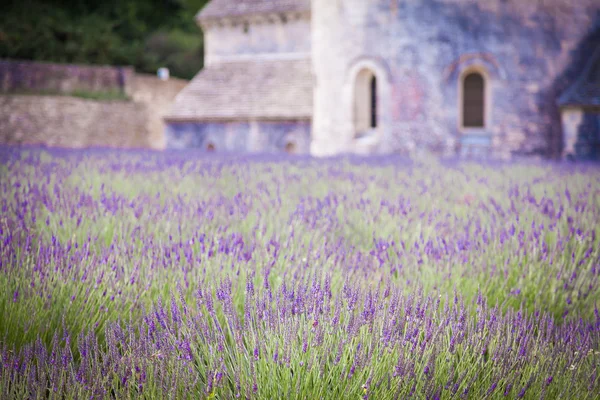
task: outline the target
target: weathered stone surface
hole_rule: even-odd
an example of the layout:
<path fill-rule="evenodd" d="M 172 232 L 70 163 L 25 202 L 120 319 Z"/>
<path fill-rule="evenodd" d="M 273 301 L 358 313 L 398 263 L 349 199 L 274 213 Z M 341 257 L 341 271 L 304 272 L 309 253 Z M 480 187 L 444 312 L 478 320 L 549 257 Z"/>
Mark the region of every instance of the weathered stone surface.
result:
<path fill-rule="evenodd" d="M 0 142 L 7 144 L 38 144 L 50 146 L 78 148 L 91 146 L 110 147 L 149 147 L 146 123 L 148 118 L 147 108 L 141 103 L 119 101 L 101 102 L 65 96 L 1 95 L 0 100 Z"/>
<path fill-rule="evenodd" d="M 209 151 L 219 151 L 242 152 L 250 151 L 266 153 L 287 151 L 296 154 L 303 154 L 308 153 L 310 141 L 310 121 L 304 121 L 272 122 L 255 120 L 246 122 L 212 122 L 204 123 L 184 122 L 170 123 L 166 130 L 167 147 L 174 149 L 197 148 Z"/>
<path fill-rule="evenodd" d="M 146 126 L 147 146 L 156 149 L 164 149 L 166 145 L 164 117 L 170 112 L 174 99 L 189 82 L 181 79 L 171 78 L 167 81 L 159 80 L 156 76 L 136 73 L 131 79 L 130 90 L 132 100 L 137 103 L 144 105 L 146 117 Z"/>
<path fill-rule="evenodd" d="M 205 43 L 205 63 L 208 67 L 229 61 L 253 60 L 262 58 L 272 59 L 309 58 L 311 49 L 310 20 L 309 15 L 289 16 L 283 15 L 252 16 L 241 21 L 237 20 L 226 20 L 221 23 L 207 22 L 203 24 Z"/>
<path fill-rule="evenodd" d="M 0 76 L 8 93 L 0 94 L 0 144 L 40 144 L 52 146 L 71 147 L 105 146 L 116 147 L 146 147 L 161 149 L 166 145 L 163 118 L 168 112 L 177 93 L 186 86 L 187 81 L 176 79 L 163 81 L 152 75 L 127 73 L 125 81 L 118 83 L 123 85 L 132 101 L 97 101 L 65 96 L 11 94 L 10 91 L 59 92 L 69 93 L 77 90 L 108 91 L 115 89 L 116 81 L 108 78 L 119 76 L 119 68 L 109 67 L 82 67 L 70 65 L 25 63 L 4 61 L 0 65 L 13 72 Z M 73 73 L 80 70 L 88 71 L 82 74 Z M 18 74 L 20 81 L 15 80 Z M 86 81 L 86 76 L 92 80 Z"/>
<path fill-rule="evenodd" d="M 206 66 L 176 98 L 171 111 L 167 116 L 166 142 L 168 148 L 202 148 L 208 151 L 232 151 L 309 153 L 314 79 L 312 72 L 310 22 L 310 0 L 245 0 L 241 1 L 214 0 L 200 14 L 198 20 L 204 31 Z"/>
<path fill-rule="evenodd" d="M 372 0 L 346 0 L 342 1 L 312 0 L 312 35 L 313 63 L 317 80 L 314 107 L 312 153 L 322 155 L 357 150 L 361 140 L 355 138 L 352 113 L 353 68 L 369 68 L 375 71 L 381 85 L 378 110 L 381 123 L 374 137 L 376 152 L 410 152 L 420 147 L 442 152 L 510 154 L 530 154 L 557 155 L 562 145 L 562 135 L 557 98 L 577 77 L 594 47 L 600 46 L 597 33 L 600 9 L 600 3 L 593 0 L 556 0 L 525 2 L 514 0 Z M 462 74 L 472 69 L 482 72 L 486 77 L 489 102 L 485 129 L 470 132 L 460 127 L 460 83 Z"/>
<path fill-rule="evenodd" d="M 409 153 L 425 150 L 446 154 L 510 157 L 523 155 L 560 156 L 564 147 L 575 148 L 578 138 L 595 137 L 572 132 L 591 131 L 591 122 L 568 127 L 566 135 L 576 142 L 565 144 L 558 99 L 586 71 L 584 67 L 600 43 L 600 3 L 596 0 L 311 0 L 310 10 L 306 10 L 306 0 L 284 0 L 272 2 L 263 0 L 214 0 L 200 14 L 199 21 L 205 31 L 208 68 L 228 70 L 231 62 L 286 59 L 311 52 L 313 101 L 310 153 L 324 156 L 347 152 L 361 153 Z M 482 126 L 465 127 L 463 121 L 464 78 L 471 73 L 481 74 L 484 84 L 478 98 L 483 100 Z M 186 107 L 200 109 L 194 122 L 199 127 L 210 119 L 204 115 L 203 101 L 210 106 L 212 93 L 230 93 L 225 81 L 197 91 L 195 101 L 186 102 Z M 238 91 L 256 92 L 262 85 L 269 86 L 269 75 L 253 74 L 252 85 L 235 83 Z M 225 125 L 236 120 L 246 121 L 247 136 L 252 137 L 250 118 L 260 119 L 260 115 L 230 115 L 223 121 Z M 364 83 L 365 76 L 375 76 L 376 97 Z M 586 98 L 592 93 L 592 103 L 600 103 L 600 89 L 592 91 L 586 86 Z M 374 127 L 365 125 L 370 115 L 377 115 Z M 286 85 L 280 85 L 282 99 L 286 97 Z M 250 152 L 257 148 L 242 140 Z M 277 115 L 269 113 L 269 119 L 277 119 Z M 356 96 L 369 96 L 368 102 Z"/>

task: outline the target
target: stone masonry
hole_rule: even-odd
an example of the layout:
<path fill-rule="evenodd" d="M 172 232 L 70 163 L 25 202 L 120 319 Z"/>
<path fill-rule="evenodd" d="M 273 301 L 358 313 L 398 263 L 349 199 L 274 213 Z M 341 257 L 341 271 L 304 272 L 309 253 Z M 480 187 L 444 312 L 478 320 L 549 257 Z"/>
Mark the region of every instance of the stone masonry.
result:
<path fill-rule="evenodd" d="M 206 66 L 176 98 L 171 111 L 165 118 L 167 124 L 166 135 L 167 147 L 174 148 L 194 147 L 210 151 L 263 152 L 273 152 L 308 153 L 310 149 L 310 138 L 314 81 L 311 60 L 310 0 L 216 0 L 211 2 L 196 17 L 205 34 Z"/>
<path fill-rule="evenodd" d="M 313 63 L 316 76 L 312 153 L 323 155 L 362 150 L 364 139 L 356 137 L 353 125 L 353 87 L 356 74 L 363 68 L 374 70 L 379 82 L 379 116 L 381 123 L 369 141 L 369 152 L 411 152 L 421 147 L 449 154 L 477 152 L 502 156 L 517 154 L 557 155 L 563 143 L 557 98 L 581 72 L 594 47 L 600 46 L 600 40 L 592 35 L 598 28 L 600 5 L 597 1 L 548 0 L 544 1 L 483 0 L 346 0 L 342 1 L 312 0 L 312 23 Z M 469 71 L 478 71 L 486 78 L 486 125 L 480 129 L 463 129 L 459 120 L 461 111 L 460 94 L 462 77 Z"/>
<path fill-rule="evenodd" d="M 598 109 L 581 104 L 561 104 L 558 100 L 580 80 L 600 42 L 600 3 L 596 0 L 310 0 L 213 0 L 197 17 L 205 33 L 208 65 L 177 98 L 173 110 L 167 117 L 167 146 L 246 151 L 280 151 L 292 148 L 322 157 L 342 153 L 410 153 L 423 150 L 449 155 L 474 155 L 506 158 L 516 155 L 560 156 L 566 149 L 576 157 L 583 148 L 590 159 L 600 152 L 600 129 L 595 129 Z M 308 147 L 295 147 L 284 141 L 291 124 L 297 124 Z M 470 107 L 480 110 L 482 125 L 470 126 L 464 122 Z M 476 76 L 482 81 L 481 89 L 468 89 L 465 77 Z M 307 101 L 303 82 L 310 84 L 311 99 Z M 220 138 L 221 132 L 229 132 L 240 140 Z M 590 75 L 592 84 L 600 83 L 600 74 Z M 600 92 L 585 99 L 584 103 L 600 97 Z M 255 145 L 268 142 L 275 137 L 279 144 Z M 225 70 L 233 75 L 216 80 Z M 371 127 L 364 129 L 369 116 Z M 481 103 L 473 106 L 473 97 Z M 475 97 L 472 90 L 482 90 Z"/>
<path fill-rule="evenodd" d="M 96 101 L 67 96 L 2 95 L 0 96 L 0 143 L 15 145 L 39 145 L 70 148 L 99 147 L 131 147 L 138 148 L 149 147 L 146 125 L 147 115 L 144 104 L 125 101 Z"/>
<path fill-rule="evenodd" d="M 13 61 L 3 60 L 0 64 L 0 143 L 13 145 L 28 144 L 68 147 L 129 147 L 162 149 L 166 146 L 164 133 L 165 127 L 163 119 L 176 95 L 187 85 L 187 81 L 176 79 L 161 81 L 156 76 L 136 73 L 132 69 L 106 66 L 87 66 Z M 104 100 L 100 101 L 71 96 L 76 91 L 95 92 L 124 92 L 130 100 Z"/>

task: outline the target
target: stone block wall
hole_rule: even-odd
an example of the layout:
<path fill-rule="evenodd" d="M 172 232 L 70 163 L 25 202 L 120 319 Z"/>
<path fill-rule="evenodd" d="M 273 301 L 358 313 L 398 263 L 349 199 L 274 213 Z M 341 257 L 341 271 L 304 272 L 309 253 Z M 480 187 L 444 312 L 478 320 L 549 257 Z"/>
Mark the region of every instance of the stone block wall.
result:
<path fill-rule="evenodd" d="M 71 65 L 25 61 L 0 60 L 0 92 L 33 92 L 70 93 L 77 91 L 97 92 L 102 91 L 119 91 L 129 94 L 128 85 L 134 74 L 133 68 L 129 67 Z"/>
<path fill-rule="evenodd" d="M 139 147 L 161 149 L 165 147 L 163 116 L 167 114 L 176 95 L 186 85 L 188 81 L 172 78 L 164 82 L 153 75 L 135 74 L 131 68 L 77 66 L 68 65 L 26 63 L 2 61 L 0 65 L 0 79 L 2 85 L 0 92 L 0 144 L 41 144 L 50 146 L 71 147 L 105 146 L 112 147 Z M 72 91 L 83 90 L 94 92 L 104 92 L 118 89 L 122 84 L 130 100 L 97 101 L 68 96 Z M 44 92 L 61 93 L 66 95 L 43 95 Z M 18 94 L 23 91 L 43 94 Z M 125 71 L 123 76 L 120 71 Z"/>
<path fill-rule="evenodd" d="M 130 97 L 136 103 L 144 105 L 146 116 L 146 127 L 148 146 L 155 149 L 164 149 L 166 145 L 165 132 L 165 125 L 163 118 L 169 111 L 176 96 L 188 83 L 188 81 L 171 77 L 167 82 L 159 79 L 153 75 L 136 73 L 132 78 L 129 85 Z"/>
<path fill-rule="evenodd" d="M 600 3 L 594 0 L 556 0 L 534 1 L 506 0 L 312 0 L 312 50 L 316 79 L 313 130 L 314 141 L 312 148 L 315 154 L 331 154 L 341 151 L 358 152 L 361 140 L 356 139 L 353 124 L 353 87 L 356 70 L 365 67 L 376 72 L 379 85 L 379 125 L 374 136 L 374 152 L 410 152 L 421 147 L 446 153 L 467 153 L 472 149 L 486 149 L 493 154 L 558 155 L 562 145 L 562 133 L 557 98 L 577 77 L 594 47 L 600 44 L 594 33 L 600 25 Z M 486 76 L 489 105 L 488 123 L 483 131 L 467 132 L 460 126 L 460 78 L 471 68 L 481 70 Z"/>
<path fill-rule="evenodd" d="M 54 146 L 58 147 L 79 148 L 94 146 L 101 147 L 149 147 L 147 131 L 147 108 L 141 103 L 122 101 L 103 102 L 63 96 L 0 95 L 0 143 L 16 145 L 23 144 Z"/>
<path fill-rule="evenodd" d="M 273 153 L 285 151 L 296 154 L 305 154 L 309 153 L 311 125 L 309 121 L 245 121 L 241 122 L 212 122 L 202 123 L 190 122 L 170 123 L 166 130 L 167 148 L 177 149 L 196 148 L 212 151 Z"/>

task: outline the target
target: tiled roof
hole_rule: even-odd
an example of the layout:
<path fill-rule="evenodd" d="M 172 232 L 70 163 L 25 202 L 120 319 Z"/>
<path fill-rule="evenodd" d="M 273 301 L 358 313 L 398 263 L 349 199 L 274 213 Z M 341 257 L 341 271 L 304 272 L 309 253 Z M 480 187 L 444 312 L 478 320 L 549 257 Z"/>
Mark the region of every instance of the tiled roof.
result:
<path fill-rule="evenodd" d="M 558 98 L 558 105 L 563 106 L 600 107 L 600 48 L 598 48 L 593 55 L 579 79 L 566 91 Z"/>
<path fill-rule="evenodd" d="M 312 99 L 313 95 L 311 65 L 309 58 L 300 60 L 277 60 L 230 62 L 212 65 L 202 70 L 176 98 L 172 110 L 165 118 L 168 121 L 244 120 L 251 119 L 293 120 L 298 119 L 309 119 L 312 115 Z"/>
<path fill-rule="evenodd" d="M 200 20 L 214 19 L 228 17 L 235 17 L 247 15 L 270 13 L 293 12 L 302 12 L 310 10 L 310 0 L 212 0 L 199 12 L 197 18 Z"/>

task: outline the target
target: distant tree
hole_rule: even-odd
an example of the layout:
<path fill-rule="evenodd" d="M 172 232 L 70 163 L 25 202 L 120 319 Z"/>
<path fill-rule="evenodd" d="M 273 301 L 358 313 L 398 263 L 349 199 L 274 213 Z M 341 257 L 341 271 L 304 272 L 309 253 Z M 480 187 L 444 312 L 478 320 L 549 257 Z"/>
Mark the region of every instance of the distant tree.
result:
<path fill-rule="evenodd" d="M 9 0 L 0 13 L 0 58 L 7 58 L 72 63 L 121 65 L 133 65 L 138 71 L 154 73 L 157 68 L 164 66 L 170 68 L 172 75 L 190 79 L 203 65 L 203 40 L 201 31 L 196 25 L 194 16 L 209 0 L 106 0 L 95 2 L 80 0 Z"/>

